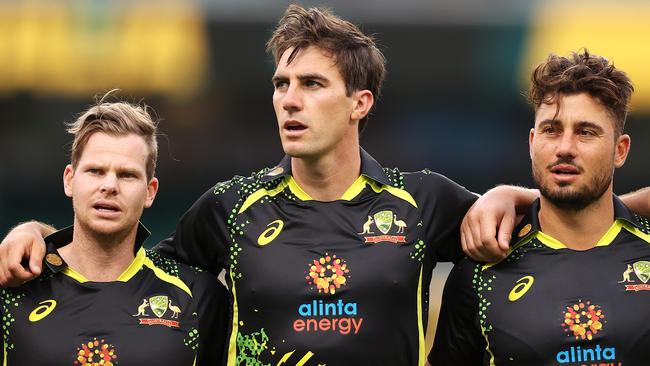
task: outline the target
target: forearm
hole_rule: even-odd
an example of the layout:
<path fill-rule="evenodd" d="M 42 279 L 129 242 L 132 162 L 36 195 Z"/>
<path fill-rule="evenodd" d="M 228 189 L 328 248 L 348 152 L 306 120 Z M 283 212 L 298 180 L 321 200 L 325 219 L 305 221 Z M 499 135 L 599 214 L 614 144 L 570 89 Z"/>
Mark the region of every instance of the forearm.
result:
<path fill-rule="evenodd" d="M 45 237 L 57 231 L 56 228 L 48 224 L 33 220 L 19 224 L 12 229 L 9 233 L 18 232 L 37 232 L 41 237 Z"/>
<path fill-rule="evenodd" d="M 513 198 L 514 200 L 516 212 L 518 214 L 526 214 L 533 203 L 540 195 L 539 190 L 516 186 L 510 185 L 502 185 L 494 188 L 487 192 L 499 191 Z"/>
<path fill-rule="evenodd" d="M 641 189 L 634 192 L 628 193 L 620 196 L 621 200 L 633 211 L 642 216 L 646 217 L 650 217 L 650 187 L 646 187 Z"/>

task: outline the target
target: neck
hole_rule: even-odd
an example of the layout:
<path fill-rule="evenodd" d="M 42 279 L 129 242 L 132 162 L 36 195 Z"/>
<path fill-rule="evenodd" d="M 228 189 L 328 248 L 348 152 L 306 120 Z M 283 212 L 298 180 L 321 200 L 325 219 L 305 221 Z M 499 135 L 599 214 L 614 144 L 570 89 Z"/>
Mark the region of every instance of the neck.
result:
<path fill-rule="evenodd" d="M 73 238 L 71 243 L 59 249 L 59 253 L 70 267 L 90 281 L 99 282 L 115 281 L 125 271 L 135 258 L 134 251 L 135 240 L 137 232 L 137 225 L 128 232 L 123 234 L 104 235 L 87 230 L 75 220 Z"/>
<path fill-rule="evenodd" d="M 320 201 L 333 201 L 341 198 L 347 190 L 360 175 L 361 163 L 359 148 L 358 143 L 355 148 L 340 152 L 330 154 L 316 159 L 300 158 L 292 157 L 291 161 L 293 177 L 301 188 L 314 199 Z"/>
<path fill-rule="evenodd" d="M 543 197 L 540 198 L 540 209 L 538 215 L 542 231 L 563 243 L 570 249 L 579 250 L 585 250 L 593 248 L 609 229 L 612 225 L 614 220 L 614 211 L 611 188 L 599 199 L 583 209 L 577 211 L 560 208 Z"/>

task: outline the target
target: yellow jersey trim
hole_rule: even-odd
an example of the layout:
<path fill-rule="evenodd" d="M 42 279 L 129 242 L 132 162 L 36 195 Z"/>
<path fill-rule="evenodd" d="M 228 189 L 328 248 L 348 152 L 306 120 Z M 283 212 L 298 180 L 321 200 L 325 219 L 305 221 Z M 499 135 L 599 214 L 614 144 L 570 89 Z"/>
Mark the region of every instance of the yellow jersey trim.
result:
<path fill-rule="evenodd" d="M 177 277 L 171 275 L 167 273 L 161 269 L 155 266 L 155 265 L 149 258 L 145 257 L 143 264 L 147 267 L 151 269 L 155 275 L 157 277 L 163 281 L 171 284 L 179 288 L 185 292 L 192 298 L 192 293 L 188 286 L 181 280 Z"/>
<path fill-rule="evenodd" d="M 301 200 L 304 201 L 313 200 L 313 198 L 302 189 L 297 183 L 293 177 L 294 176 L 288 176 L 287 181 L 288 186 L 291 192 L 295 195 Z"/>
<path fill-rule="evenodd" d="M 490 356 L 489 366 L 495 366 L 495 357 L 493 353 L 490 348 L 490 343 L 487 334 L 485 333 L 485 329 L 482 325 L 481 328 L 481 332 L 483 336 L 486 341 L 486 350 Z"/>
<path fill-rule="evenodd" d="M 235 366 L 237 358 L 237 339 L 239 322 L 238 317 L 238 309 L 236 291 L 235 286 L 235 282 L 231 271 L 229 274 L 231 281 L 232 286 L 231 291 L 233 299 L 233 308 L 232 329 L 229 342 L 228 351 L 228 355 L 227 366 Z"/>
<path fill-rule="evenodd" d="M 636 227 L 626 222 L 625 221 L 622 225 L 627 231 L 638 237 L 648 243 L 650 243 L 650 235 L 647 234 L 642 231 Z"/>
<path fill-rule="evenodd" d="M 425 349 L 425 337 L 423 324 L 422 303 L 422 278 L 423 266 L 421 266 L 419 277 L 417 292 L 417 310 L 418 332 L 418 346 L 419 344 L 418 359 L 419 357 L 418 365 L 424 365 L 426 360 Z"/>
<path fill-rule="evenodd" d="M 131 263 L 116 280 L 120 282 L 127 282 L 136 275 L 138 271 L 142 268 L 146 259 L 146 253 L 145 249 L 141 247 L 136 254 L 135 258 Z M 60 272 L 72 278 L 81 283 L 90 282 L 86 277 L 68 266 Z M 111 280 L 106 282 L 112 282 Z"/>
<path fill-rule="evenodd" d="M 135 276 L 139 270 L 143 267 L 146 257 L 146 253 L 145 249 L 141 247 L 138 251 L 132 263 L 127 268 L 117 279 L 117 281 L 126 282 Z"/>
<path fill-rule="evenodd" d="M 606 233 L 598 241 L 595 246 L 596 247 L 609 246 L 616 237 L 624 226 L 624 224 L 622 220 L 617 219 L 610 227 Z M 568 248 L 565 244 L 549 235 L 539 231 L 536 237 L 545 245 L 553 249 L 566 249 Z"/>
<path fill-rule="evenodd" d="M 273 197 L 281 192 L 287 187 L 288 183 L 287 184 L 288 179 L 286 178 L 280 182 L 276 188 L 269 190 L 262 188 L 256 191 L 249 196 L 244 202 L 239 210 L 239 214 L 243 213 L 247 209 L 253 204 L 264 197 L 269 196 Z"/>
<path fill-rule="evenodd" d="M 360 175 L 346 191 L 343 195 L 342 194 L 341 200 L 350 201 L 362 192 L 366 185 L 367 179 L 364 175 Z"/>
<path fill-rule="evenodd" d="M 66 275 L 81 283 L 89 282 L 89 280 L 79 273 L 72 269 L 69 266 L 64 268 L 61 272 Z"/>

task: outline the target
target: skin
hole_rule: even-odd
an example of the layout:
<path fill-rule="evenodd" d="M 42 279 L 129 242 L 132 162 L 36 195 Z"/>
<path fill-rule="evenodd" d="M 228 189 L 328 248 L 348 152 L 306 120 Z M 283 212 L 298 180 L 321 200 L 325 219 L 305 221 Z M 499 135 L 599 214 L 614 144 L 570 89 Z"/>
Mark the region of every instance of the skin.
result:
<path fill-rule="evenodd" d="M 347 95 L 343 77 L 331 56 L 318 47 L 312 46 L 299 51 L 292 63 L 287 64 L 287 60 L 293 49 L 285 51 L 278 62 L 277 68 L 272 80 L 274 85 L 273 102 L 278 124 L 279 133 L 285 153 L 292 157 L 292 174 L 303 190 L 316 200 L 329 201 L 339 199 L 360 174 L 360 163 L 358 126 L 359 120 L 366 116 L 375 101 L 370 90 L 357 90 Z"/>
<path fill-rule="evenodd" d="M 539 217 L 543 231 L 564 243 L 571 249 L 588 249 L 594 246 L 607 231 L 613 222 L 614 211 L 612 198 L 613 190 L 613 171 L 624 164 L 630 149 L 631 138 L 625 134 L 617 135 L 615 120 L 603 105 L 586 93 L 569 95 L 561 95 L 557 104 L 542 104 L 537 110 L 535 116 L 535 127 L 531 129 L 529 137 L 530 155 L 532 163 L 533 175 L 542 193 Z"/>

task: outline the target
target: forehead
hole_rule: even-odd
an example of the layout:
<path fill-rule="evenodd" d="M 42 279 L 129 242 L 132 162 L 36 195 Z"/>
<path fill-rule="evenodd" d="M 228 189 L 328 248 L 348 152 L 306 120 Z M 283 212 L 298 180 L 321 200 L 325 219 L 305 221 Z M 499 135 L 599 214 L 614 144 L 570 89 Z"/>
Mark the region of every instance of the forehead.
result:
<path fill-rule="evenodd" d="M 146 161 L 148 157 L 148 147 L 143 137 L 133 134 L 118 136 L 110 135 L 102 132 L 98 132 L 91 135 L 85 145 L 79 159 L 79 164 L 105 164 L 110 163 L 128 166 L 131 168 L 139 168 L 146 169 Z"/>
<path fill-rule="evenodd" d="M 568 95 L 560 94 L 556 97 L 555 103 L 549 104 L 542 103 L 536 111 L 535 116 L 535 123 L 536 125 L 544 121 L 553 120 L 558 121 L 564 124 L 573 124 L 581 122 L 591 122 L 601 125 L 615 127 L 615 120 L 606 108 L 595 98 L 586 93 Z"/>
<path fill-rule="evenodd" d="M 283 53 L 278 62 L 275 74 L 277 75 L 287 73 L 298 73 L 296 74 L 307 73 L 334 74 L 341 76 L 341 75 L 336 64 L 334 57 L 321 48 L 314 46 L 310 46 L 298 51 L 291 63 L 287 64 L 289 58 L 294 49 L 290 48 Z"/>

